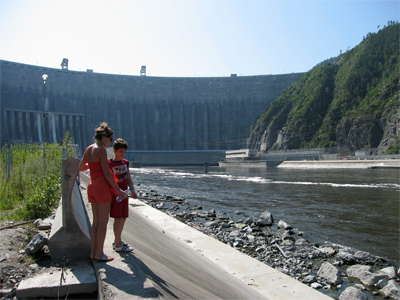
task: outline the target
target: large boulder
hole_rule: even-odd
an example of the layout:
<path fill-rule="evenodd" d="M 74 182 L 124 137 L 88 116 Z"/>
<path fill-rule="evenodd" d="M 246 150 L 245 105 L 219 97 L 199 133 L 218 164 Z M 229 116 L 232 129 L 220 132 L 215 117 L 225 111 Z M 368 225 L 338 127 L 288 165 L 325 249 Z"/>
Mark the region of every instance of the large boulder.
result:
<path fill-rule="evenodd" d="M 353 286 L 349 286 L 351 287 L 347 287 L 341 294 L 340 293 L 339 300 L 369 300 L 370 298 L 367 293 Z"/>
<path fill-rule="evenodd" d="M 383 288 L 379 290 L 379 293 L 384 296 L 387 297 L 392 298 L 390 299 L 400 300 L 400 287 L 398 283 L 395 280 L 391 279 L 393 280 L 389 280 L 387 284 Z"/>
<path fill-rule="evenodd" d="M 328 283 L 336 285 L 337 284 L 341 282 L 340 273 L 338 269 L 330 263 L 328 262 L 324 262 L 320 267 L 317 273 L 317 276 L 326 280 Z"/>
<path fill-rule="evenodd" d="M 388 279 L 394 279 L 396 276 L 396 271 L 394 267 L 392 266 L 388 266 L 390 267 L 386 267 L 380 270 L 379 269 L 379 273 L 386 274 L 388 277 Z"/>
<path fill-rule="evenodd" d="M 256 222 L 256 225 L 263 226 L 272 226 L 273 222 L 273 217 L 271 213 L 267 210 L 266 209 L 263 213 L 262 212 Z"/>
<path fill-rule="evenodd" d="M 370 271 L 370 267 L 365 265 L 354 265 L 347 268 L 346 272 L 349 278 L 355 279 L 361 282 L 364 286 L 368 286 L 369 287 L 374 285 L 379 281 L 388 277 L 386 274 L 378 273 L 374 273 Z"/>

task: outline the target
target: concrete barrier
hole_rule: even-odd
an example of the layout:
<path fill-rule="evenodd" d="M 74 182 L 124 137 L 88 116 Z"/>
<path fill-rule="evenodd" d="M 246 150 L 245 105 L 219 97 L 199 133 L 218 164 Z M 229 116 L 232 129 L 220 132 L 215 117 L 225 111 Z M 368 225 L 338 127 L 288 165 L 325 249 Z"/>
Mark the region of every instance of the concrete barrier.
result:
<path fill-rule="evenodd" d="M 49 238 L 49 248 L 52 258 L 56 260 L 67 260 L 69 261 L 83 259 L 88 259 L 90 252 L 90 224 L 86 210 L 83 201 L 80 189 L 78 184 L 77 177 L 79 170 L 79 159 L 73 158 L 63 159 L 62 168 L 62 197 L 58 208 L 56 214 L 55 220 L 52 226 Z"/>

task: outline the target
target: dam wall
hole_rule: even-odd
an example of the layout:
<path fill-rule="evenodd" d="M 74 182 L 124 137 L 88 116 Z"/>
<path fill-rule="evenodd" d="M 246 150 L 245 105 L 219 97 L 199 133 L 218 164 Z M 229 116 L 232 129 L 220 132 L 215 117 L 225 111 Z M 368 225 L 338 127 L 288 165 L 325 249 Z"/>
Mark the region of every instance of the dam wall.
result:
<path fill-rule="evenodd" d="M 117 75 L 56 69 L 0 60 L 0 144 L 27 142 L 60 142 L 68 131 L 76 143 L 83 147 L 91 142 L 94 128 L 102 121 L 107 121 L 115 132 L 114 137 L 124 137 L 128 142 L 131 150 L 220 150 L 245 148 L 251 126 L 268 104 L 301 75 L 301 73 L 277 75 L 242 76 L 232 77 L 164 77 Z M 43 73 L 48 75 L 45 85 L 42 78 Z"/>

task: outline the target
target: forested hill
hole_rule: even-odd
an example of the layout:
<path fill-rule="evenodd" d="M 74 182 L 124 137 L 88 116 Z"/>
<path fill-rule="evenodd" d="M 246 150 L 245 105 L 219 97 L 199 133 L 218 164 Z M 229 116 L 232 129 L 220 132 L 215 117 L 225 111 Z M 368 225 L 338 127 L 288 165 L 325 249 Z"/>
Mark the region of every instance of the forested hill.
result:
<path fill-rule="evenodd" d="M 369 33 L 362 42 L 352 49 L 336 57 L 325 61 L 317 65 L 288 88 L 266 108 L 254 125 L 249 138 L 249 148 L 263 151 L 274 150 L 339 146 L 353 150 L 378 148 L 379 153 L 399 153 L 400 147 L 400 100 L 399 83 L 400 61 L 399 44 L 400 24 L 396 22 L 391 22 L 376 33 Z"/>

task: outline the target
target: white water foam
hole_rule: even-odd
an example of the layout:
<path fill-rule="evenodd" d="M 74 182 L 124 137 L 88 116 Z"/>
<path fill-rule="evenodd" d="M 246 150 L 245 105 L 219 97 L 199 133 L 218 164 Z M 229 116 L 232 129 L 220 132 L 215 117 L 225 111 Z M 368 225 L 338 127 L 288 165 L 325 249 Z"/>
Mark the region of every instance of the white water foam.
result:
<path fill-rule="evenodd" d="M 400 184 L 391 183 L 369 184 L 347 184 L 324 182 L 291 181 L 276 181 L 269 179 L 255 176 L 253 177 L 239 176 L 224 174 L 207 174 L 187 172 L 181 172 L 168 169 L 154 168 L 138 168 L 134 169 L 134 173 L 151 174 L 160 174 L 172 177 L 183 178 L 220 178 L 231 181 L 237 181 L 252 182 L 262 184 L 277 184 L 312 185 L 318 185 L 335 187 L 346 188 L 374 188 L 395 189 L 400 190 Z"/>

